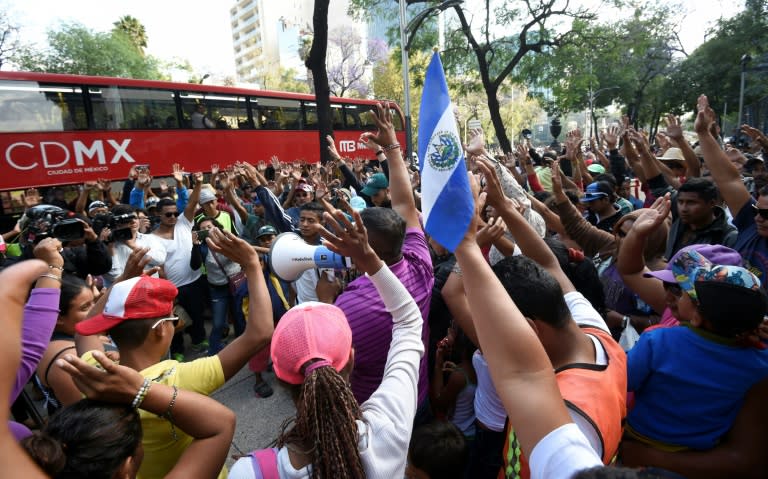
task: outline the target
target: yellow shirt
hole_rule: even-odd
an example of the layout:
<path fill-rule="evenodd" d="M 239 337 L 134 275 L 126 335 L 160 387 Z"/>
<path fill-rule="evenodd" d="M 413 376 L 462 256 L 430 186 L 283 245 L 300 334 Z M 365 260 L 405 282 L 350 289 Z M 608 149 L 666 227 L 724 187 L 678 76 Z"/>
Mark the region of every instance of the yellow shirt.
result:
<path fill-rule="evenodd" d="M 193 438 L 176 427 L 175 432 L 178 439 L 174 440 L 173 432 L 169 421 L 155 414 L 139 409 L 143 432 L 144 458 L 136 479 L 152 479 L 165 477 L 169 473 L 188 446 L 192 443 Z M 140 373 L 154 382 L 202 394 L 209 395 L 222 386 L 226 382 L 219 357 L 214 355 L 186 363 L 180 363 L 174 360 L 166 360 L 144 369 Z M 83 355 L 83 360 L 96 365 L 89 351 Z M 228 473 L 225 466 L 217 478 L 226 479 Z"/>

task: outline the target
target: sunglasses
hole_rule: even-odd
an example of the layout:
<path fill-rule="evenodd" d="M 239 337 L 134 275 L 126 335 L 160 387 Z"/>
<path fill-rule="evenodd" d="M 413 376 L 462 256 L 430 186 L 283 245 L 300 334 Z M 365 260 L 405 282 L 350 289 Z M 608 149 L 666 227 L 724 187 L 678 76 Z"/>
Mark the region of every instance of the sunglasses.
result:
<path fill-rule="evenodd" d="M 181 213 L 177 211 L 178 212 L 168 212 L 164 213 L 164 216 L 167 218 L 176 217 L 180 216 Z"/>
<path fill-rule="evenodd" d="M 163 318 L 156 321 L 151 328 L 151 329 L 155 329 L 157 326 L 166 321 L 171 321 L 175 329 L 178 325 L 179 321 L 179 317 L 175 316 L 170 316 L 172 317 Z"/>
<path fill-rule="evenodd" d="M 755 211 L 755 213 L 763 218 L 768 220 L 768 209 L 764 209 L 760 208 L 755 204 L 751 205 Z"/>
<path fill-rule="evenodd" d="M 672 283 L 664 281 L 663 284 L 664 289 L 672 294 L 678 298 L 682 296 L 683 292 L 682 288 L 676 283 Z"/>

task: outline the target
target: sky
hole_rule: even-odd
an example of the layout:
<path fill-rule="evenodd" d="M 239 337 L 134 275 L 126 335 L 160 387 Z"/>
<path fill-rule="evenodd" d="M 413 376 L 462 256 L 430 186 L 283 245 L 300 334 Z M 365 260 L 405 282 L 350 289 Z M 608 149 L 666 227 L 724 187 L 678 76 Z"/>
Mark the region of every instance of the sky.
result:
<path fill-rule="evenodd" d="M 116 20 L 123 15 L 130 15 L 140 20 L 145 26 L 149 40 L 147 52 L 163 60 L 175 58 L 188 59 L 198 75 L 209 73 L 213 77 L 233 76 L 235 71 L 229 13 L 234 0 L 28 0 L 20 1 L 0 0 L 0 7 L 8 11 L 11 17 L 21 28 L 22 41 L 43 47 L 46 41 L 45 31 L 56 27 L 62 22 L 77 21 L 94 30 L 109 31 Z M 739 11 L 743 4 L 742 0 L 683 0 L 685 13 L 680 36 L 686 51 L 690 54 L 705 38 L 705 31 L 720 16 L 728 17 Z M 597 0 L 583 0 L 587 4 L 592 4 Z M 276 2 L 281 0 L 264 0 L 268 2 Z"/>

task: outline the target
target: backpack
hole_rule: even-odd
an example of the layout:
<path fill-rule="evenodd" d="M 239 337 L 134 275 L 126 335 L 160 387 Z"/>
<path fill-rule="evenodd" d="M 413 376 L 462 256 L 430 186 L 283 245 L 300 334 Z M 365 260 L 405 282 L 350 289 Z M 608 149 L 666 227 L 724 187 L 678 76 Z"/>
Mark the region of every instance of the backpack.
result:
<path fill-rule="evenodd" d="M 252 464 L 256 479 L 279 479 L 279 474 L 277 464 L 277 448 L 265 449 L 255 450 L 251 452 Z"/>

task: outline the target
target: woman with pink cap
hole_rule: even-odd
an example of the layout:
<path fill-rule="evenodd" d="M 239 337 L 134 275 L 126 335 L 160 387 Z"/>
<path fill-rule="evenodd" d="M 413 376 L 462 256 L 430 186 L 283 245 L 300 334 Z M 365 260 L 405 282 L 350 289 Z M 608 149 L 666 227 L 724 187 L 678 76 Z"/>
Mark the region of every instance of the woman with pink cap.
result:
<path fill-rule="evenodd" d="M 417 404 L 417 387 L 419 362 L 424 350 L 421 338 L 422 321 L 419 309 L 410 294 L 368 244 L 367 233 L 359 214 L 354 212 L 354 225 L 339 210 L 332 215 L 325 213 L 325 219 L 335 232 L 323 230 L 326 246 L 338 253 L 352 258 L 357 268 L 370 276 L 393 319 L 394 327 L 383 380 L 376 392 L 365 402 L 358 405 L 347 382 L 355 360 L 351 332 L 343 311 L 330 304 L 311 302 L 294 307 L 283 316 L 273 335 L 271 350 L 274 371 L 279 380 L 289 389 L 296 405 L 296 418 L 292 429 L 281 432 L 276 448 L 256 451 L 235 463 L 230 472 L 229 479 L 258 478 L 311 478 L 322 477 L 345 478 L 403 478 L 412 426 Z"/>

